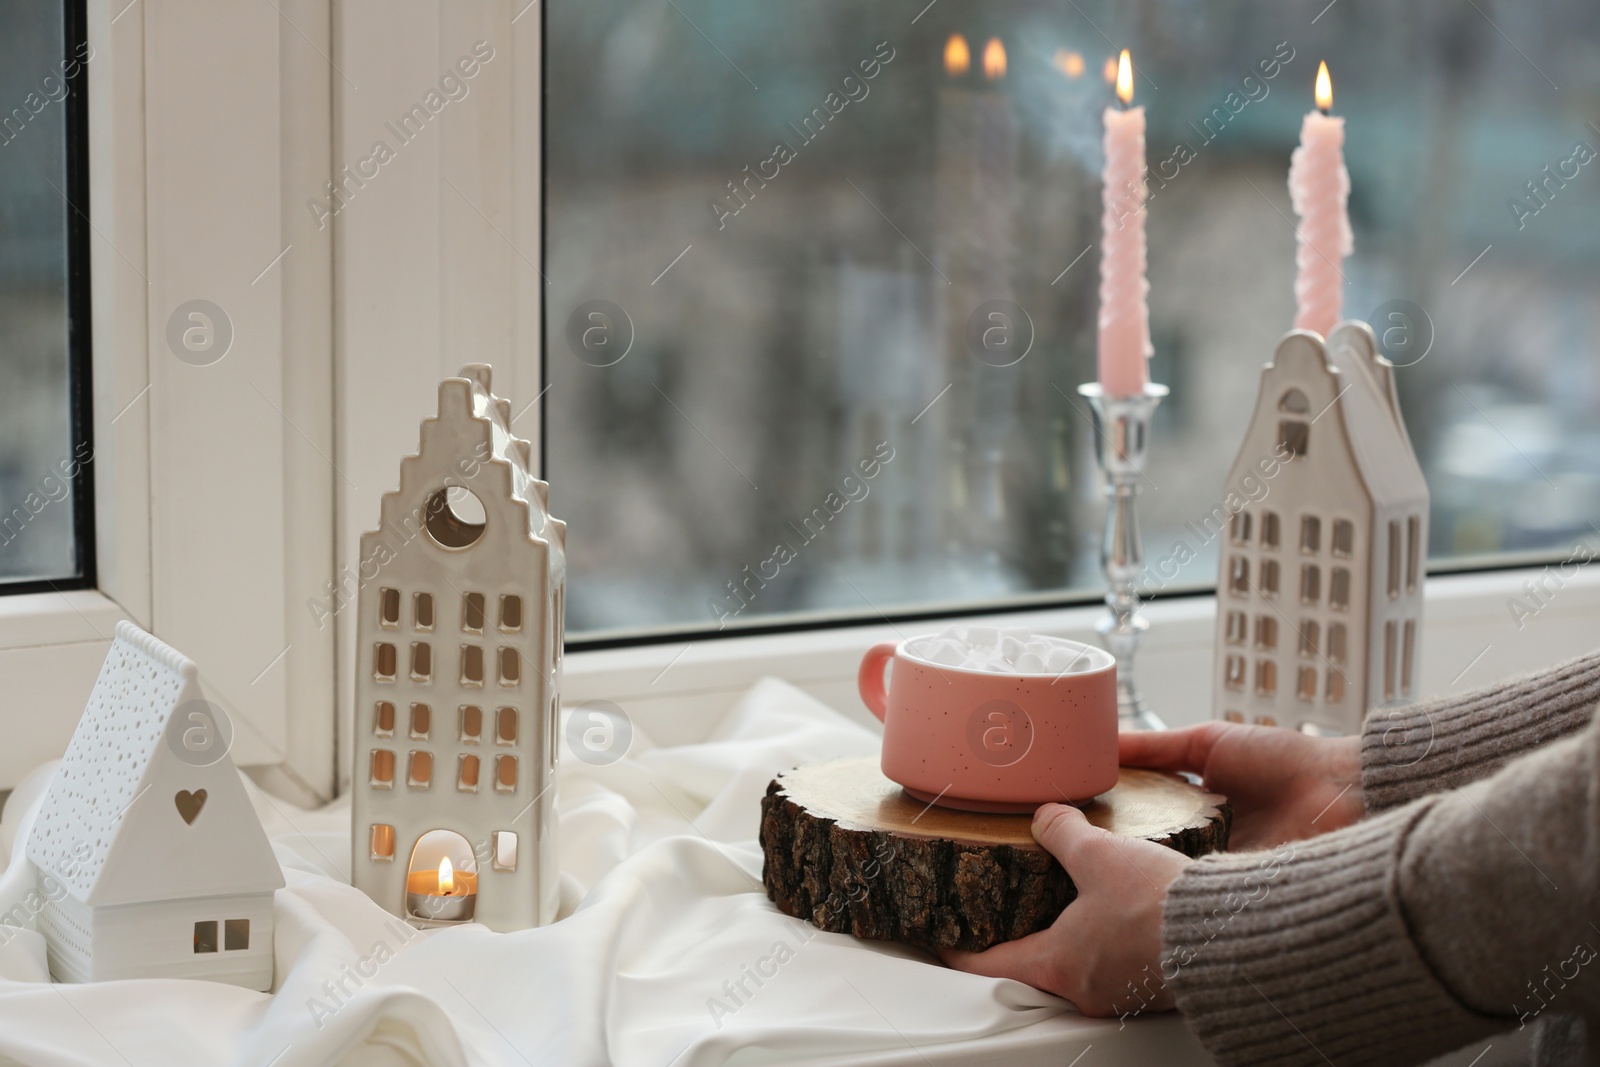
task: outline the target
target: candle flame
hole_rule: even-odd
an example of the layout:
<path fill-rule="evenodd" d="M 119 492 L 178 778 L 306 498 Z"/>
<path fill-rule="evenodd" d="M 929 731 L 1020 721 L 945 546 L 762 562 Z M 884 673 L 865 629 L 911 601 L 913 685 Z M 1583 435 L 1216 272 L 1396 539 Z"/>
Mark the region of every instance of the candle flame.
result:
<path fill-rule="evenodd" d="M 454 873 L 452 865 L 447 857 L 443 857 L 438 870 L 438 895 L 443 896 L 450 895 L 454 888 Z"/>
<path fill-rule="evenodd" d="M 1324 61 L 1320 63 L 1315 82 L 1315 102 L 1318 109 L 1325 113 L 1331 110 L 1333 97 L 1331 79 L 1326 62 Z"/>
<path fill-rule="evenodd" d="M 970 52 L 967 42 L 960 33 L 951 35 L 946 44 L 944 52 L 944 64 L 947 74 L 954 76 L 960 76 L 966 74 L 970 65 Z"/>
<path fill-rule="evenodd" d="M 1120 54 L 1117 65 L 1116 88 L 1118 99 L 1125 105 L 1131 104 L 1133 96 L 1133 74 L 1129 49 L 1123 49 Z"/>
<path fill-rule="evenodd" d="M 1085 71 L 1085 62 L 1083 57 L 1078 51 L 1068 51 L 1064 49 L 1057 49 L 1054 56 L 1054 63 L 1058 70 L 1068 78 L 1075 79 L 1083 75 Z"/>
<path fill-rule="evenodd" d="M 989 80 L 999 80 L 1005 76 L 1007 68 L 1007 58 L 1003 43 L 997 38 L 991 38 L 985 45 L 982 58 L 984 73 Z"/>

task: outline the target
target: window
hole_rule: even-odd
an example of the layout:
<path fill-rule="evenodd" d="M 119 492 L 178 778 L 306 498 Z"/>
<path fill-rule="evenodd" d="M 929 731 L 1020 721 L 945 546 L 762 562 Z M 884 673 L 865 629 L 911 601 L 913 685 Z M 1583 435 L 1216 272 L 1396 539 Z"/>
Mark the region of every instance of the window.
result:
<path fill-rule="evenodd" d="M 431 709 L 429 705 L 421 703 L 413 703 L 410 708 L 410 737 L 415 740 L 427 740 L 430 734 L 431 722 Z"/>
<path fill-rule="evenodd" d="M 1244 657 L 1240 655 L 1228 655 L 1225 664 L 1225 683 L 1228 688 L 1242 691 L 1245 682 L 1246 662 Z"/>
<path fill-rule="evenodd" d="M 1394 699 L 1396 692 L 1396 624 L 1392 619 L 1384 623 L 1383 636 L 1384 640 L 1383 657 L 1383 696 L 1386 701 Z"/>
<path fill-rule="evenodd" d="M 478 791 L 480 771 L 480 757 L 473 754 L 463 754 L 458 759 L 458 772 L 457 787 L 458 791 L 474 793 Z"/>
<path fill-rule="evenodd" d="M 459 708 L 460 722 L 459 740 L 464 743 L 473 744 L 479 743 L 482 735 L 482 710 L 479 706 L 465 705 Z"/>
<path fill-rule="evenodd" d="M 517 757 L 508 755 L 496 756 L 496 774 L 495 785 L 498 792 L 507 793 L 516 792 L 518 777 L 518 764 Z"/>
<path fill-rule="evenodd" d="M 522 623 L 523 602 L 521 596 L 511 595 L 501 595 L 500 600 L 499 627 L 503 632 L 514 632 L 521 629 Z"/>
<path fill-rule="evenodd" d="M 510 646 L 503 646 L 498 650 L 499 678 L 501 686 L 514 687 L 520 683 L 521 670 L 521 658 L 516 649 Z"/>
<path fill-rule="evenodd" d="M 1280 450 L 1283 454 L 1294 457 L 1307 455 L 1309 439 L 1309 424 L 1296 420 L 1284 420 L 1279 422 L 1279 440 Z"/>
<path fill-rule="evenodd" d="M 396 709 L 394 703 L 389 701 L 378 701 L 374 709 L 373 730 L 375 736 L 384 737 L 394 736 Z"/>
<path fill-rule="evenodd" d="M 1338 519 L 1333 522 L 1332 542 L 1331 549 L 1335 556 L 1348 559 L 1353 554 L 1354 536 L 1354 525 L 1350 520 Z"/>
<path fill-rule="evenodd" d="M 1386 575 L 1387 581 L 1387 594 L 1392 599 L 1398 597 L 1401 586 L 1401 562 L 1402 546 L 1400 536 L 1400 523 L 1392 520 L 1388 525 L 1387 547 L 1388 546 Z"/>
<path fill-rule="evenodd" d="M 1270 659 L 1257 660 L 1256 669 L 1256 692 L 1262 696 L 1273 696 L 1276 691 L 1276 663 Z"/>
<path fill-rule="evenodd" d="M 90 435 L 89 224 L 69 203 L 89 202 L 83 22 L 77 4 L 51 0 L 13 0 L 0 13 L 0 68 L 9 73 L 1 80 L 0 142 L 5 164 L 0 176 L 5 206 L 4 239 L 0 243 L 0 421 L 0 592 L 46 591 L 94 586 L 93 445 Z"/>
<path fill-rule="evenodd" d="M 1261 564 L 1261 591 L 1264 596 L 1273 597 L 1278 596 L 1280 585 L 1280 570 L 1278 560 L 1264 560 Z"/>
<path fill-rule="evenodd" d="M 806 612 L 874 618 L 927 609 L 954 560 L 986 560 L 965 595 L 984 604 L 1038 594 L 1097 599 L 1100 499 L 1061 491 L 1050 472 L 1092 470 L 1087 410 L 1072 388 L 1094 377 L 1094 331 L 1079 328 L 1098 286 L 1098 146 L 1106 89 L 1097 74 L 1116 39 L 1161 86 L 1138 97 L 1149 106 L 1151 309 L 1158 342 L 1151 376 L 1174 387 L 1158 415 L 1140 518 L 1152 577 L 1181 541 L 1195 554 L 1161 590 L 1214 586 L 1220 547 L 1186 531 L 1217 504 L 1253 398 L 1254 372 L 1240 372 L 1236 340 L 1195 320 L 1186 309 L 1204 304 L 1223 322 L 1250 319 L 1270 290 L 1288 301 L 1294 265 L 1284 178 L 1318 59 L 1351 73 L 1346 149 L 1357 201 L 1350 279 L 1394 278 L 1393 292 L 1428 293 L 1433 336 L 1376 297 L 1349 296 L 1346 312 L 1370 320 L 1394 361 L 1402 408 L 1434 493 L 1425 551 L 1439 563 L 1527 550 L 1565 552 L 1600 510 L 1592 498 L 1559 530 L 1538 520 L 1553 492 L 1517 452 L 1553 479 L 1587 478 L 1592 404 L 1554 386 L 1564 375 L 1532 324 L 1581 319 L 1591 301 L 1600 248 L 1567 244 L 1600 210 L 1600 186 L 1571 180 L 1545 203 L 1520 190 L 1549 160 L 1524 147 L 1503 116 L 1534 115 L 1552 146 L 1593 119 L 1547 59 L 1583 86 L 1600 66 L 1600 35 L 1571 32 L 1589 16 L 1575 0 L 1535 8 L 1507 35 L 1564 89 L 1558 94 L 1496 34 L 1465 55 L 1452 42 L 1480 39 L 1482 12 L 1384 7 L 1382 36 L 1408 63 L 1372 65 L 1369 27 L 1338 3 L 1304 41 L 1306 15 L 1260 0 L 1246 0 L 1238 18 L 1146 19 L 1104 0 L 1063 7 L 1042 21 L 1025 8 L 936 4 L 917 21 L 840 0 L 751 8 L 723 0 L 679 0 L 683 18 L 657 19 L 643 0 L 551 6 L 546 13 L 545 355 L 548 369 L 546 473 L 561 493 L 556 511 L 586 538 L 571 562 L 570 627 L 578 640 L 636 630 L 774 625 Z M 994 289 L 1028 313 L 1034 336 L 1055 346 L 1006 367 L 967 345 L 967 322 Z M 1242 188 L 1251 226 L 1282 230 L 1277 261 L 1259 284 L 1225 286 L 1191 256 L 1203 244 L 1210 264 L 1261 255 L 1249 230 L 1217 227 Z M 1262 103 L 1221 112 L 1223 71 L 1249 72 L 1284 39 L 1296 47 Z M 1329 397 L 1266 398 L 1272 434 L 1303 455 Z M 849 70 L 856 101 L 801 127 Z M 1485 298 L 1527 272 L 1527 303 L 1497 312 Z M 957 32 L 972 46 L 969 70 L 945 70 L 942 50 Z M 802 530 L 847 476 L 857 500 Z M 986 78 L 978 57 L 991 36 L 1005 49 L 1006 75 Z M 1192 384 L 1227 373 L 1229 403 L 1207 402 Z M 1463 209 L 1427 219 L 1410 208 L 1446 193 Z M 1496 104 L 1463 110 L 1448 89 L 1460 81 Z M 1481 228 L 1490 216 L 1511 224 L 1517 254 L 1496 241 Z M 1170 179 L 1160 169 L 1180 140 L 1197 151 Z M 1442 150 L 1429 134 L 1451 121 L 1465 125 Z M 1074 190 L 1041 214 L 1034 190 Z M 768 163 L 776 137 L 795 149 L 793 163 Z M 1238 178 L 1246 169 L 1262 174 L 1260 198 Z M 950 524 L 972 501 L 985 520 Z M 1525 205 L 1521 230 L 1506 209 L 1508 196 Z M 794 557 L 767 565 L 783 536 Z M 970 147 L 992 145 L 980 168 Z"/>
<path fill-rule="evenodd" d="M 1311 702 L 1315 700 L 1318 692 L 1318 682 L 1317 669 L 1313 666 L 1300 666 L 1298 672 L 1296 695 L 1302 701 Z"/>
<path fill-rule="evenodd" d="M 400 607 L 400 594 L 397 589 L 389 588 L 382 588 L 378 597 L 380 626 L 389 630 L 398 626 Z"/>
<path fill-rule="evenodd" d="M 1243 545 L 1249 543 L 1251 539 L 1252 515 L 1247 511 L 1241 511 L 1234 514 L 1230 524 L 1230 532 L 1233 543 Z"/>
<path fill-rule="evenodd" d="M 496 745 L 516 745 L 518 737 L 518 713 L 515 707 L 500 707 L 496 715 Z"/>
<path fill-rule="evenodd" d="M 410 753 L 409 763 L 408 784 L 413 789 L 428 789 L 431 783 L 433 760 L 431 753 L 420 750 L 415 750 Z"/>
<path fill-rule="evenodd" d="M 491 837 L 492 869 L 503 871 L 515 871 L 517 864 L 518 834 L 510 831 L 494 831 Z"/>
<path fill-rule="evenodd" d="M 1351 572 L 1346 567 L 1334 567 L 1331 572 L 1329 591 L 1329 606 L 1335 610 L 1347 610 L 1349 606 L 1351 585 Z"/>
<path fill-rule="evenodd" d="M 395 644 L 387 642 L 381 642 L 376 644 L 374 652 L 374 675 L 377 681 L 395 681 L 397 657 Z"/>
<path fill-rule="evenodd" d="M 483 647 L 475 645 L 462 645 L 461 650 L 461 685 L 468 687 L 482 687 L 484 679 L 484 664 Z"/>
<path fill-rule="evenodd" d="M 1301 572 L 1300 598 L 1302 603 L 1314 604 L 1320 599 L 1321 579 L 1320 569 L 1317 565 L 1307 564 L 1302 566 Z"/>
<path fill-rule="evenodd" d="M 1280 522 L 1278 514 L 1272 511 L 1265 511 L 1262 515 L 1261 537 L 1260 542 L 1263 549 L 1276 550 L 1280 545 Z"/>
<path fill-rule="evenodd" d="M 1267 615 L 1259 615 L 1256 621 L 1256 648 L 1264 650 L 1271 650 L 1277 648 L 1278 632 L 1278 623 L 1275 617 Z"/>
<path fill-rule="evenodd" d="M 1416 635 L 1416 620 L 1408 619 L 1404 621 L 1400 687 L 1402 695 L 1409 696 L 1412 691 L 1412 682 Z"/>
<path fill-rule="evenodd" d="M 1314 516 L 1303 516 L 1301 522 L 1301 552 L 1308 554 L 1316 554 L 1320 551 L 1321 537 L 1321 522 L 1319 518 Z"/>
<path fill-rule="evenodd" d="M 425 642 L 412 643 L 411 650 L 411 666 L 410 671 L 412 680 L 419 682 L 426 682 L 431 680 L 432 666 L 431 645 Z"/>
<path fill-rule="evenodd" d="M 1237 596 L 1242 596 L 1250 592 L 1249 567 L 1249 560 L 1242 556 L 1235 556 L 1230 559 L 1230 591 Z"/>
<path fill-rule="evenodd" d="M 429 631 L 433 629 L 434 623 L 434 604 L 432 594 L 420 592 L 413 595 L 413 622 L 416 629 L 422 631 Z"/>
<path fill-rule="evenodd" d="M 481 633 L 484 628 L 485 608 L 485 599 L 483 593 L 467 593 L 463 599 L 462 629 L 469 632 Z"/>
<path fill-rule="evenodd" d="M 1406 578 L 1406 592 L 1416 592 L 1419 560 L 1421 554 L 1420 535 L 1420 521 L 1415 515 L 1407 519 Z"/>
<path fill-rule="evenodd" d="M 384 749 L 376 749 L 371 751 L 369 781 L 372 786 L 378 788 L 392 788 L 394 778 L 395 762 L 395 756 L 393 751 Z"/>
<path fill-rule="evenodd" d="M 395 831 L 392 824 L 374 824 L 370 827 L 369 838 L 369 855 L 374 860 L 388 861 L 393 859 L 395 847 Z"/>
<path fill-rule="evenodd" d="M 1311 658 L 1319 655 L 1319 624 L 1316 620 L 1306 619 L 1301 621 L 1299 632 L 1299 657 L 1304 658 Z"/>
<path fill-rule="evenodd" d="M 193 930 L 193 950 L 194 954 L 209 953 L 214 953 L 218 951 L 218 924 L 216 920 L 196 921 Z"/>
<path fill-rule="evenodd" d="M 1344 623 L 1331 623 L 1328 628 L 1328 638 L 1327 655 L 1330 661 L 1337 664 L 1345 664 L 1347 660 L 1347 631 Z"/>
<path fill-rule="evenodd" d="M 229 919 L 224 922 L 224 950 L 229 951 L 244 950 L 249 948 L 249 932 L 250 922 L 246 919 Z"/>
<path fill-rule="evenodd" d="M 1228 610 L 1226 621 L 1227 625 L 1226 634 L 1228 644 L 1241 645 L 1246 644 L 1248 633 L 1248 617 L 1245 612 Z"/>

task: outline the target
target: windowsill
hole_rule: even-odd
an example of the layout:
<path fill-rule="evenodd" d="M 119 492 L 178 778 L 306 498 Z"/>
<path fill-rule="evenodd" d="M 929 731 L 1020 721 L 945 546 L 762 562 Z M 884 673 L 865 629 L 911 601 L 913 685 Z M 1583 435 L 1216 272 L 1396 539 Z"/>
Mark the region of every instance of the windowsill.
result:
<path fill-rule="evenodd" d="M 873 643 L 936 630 L 955 619 L 665 643 L 572 653 L 564 666 L 563 704 L 602 699 L 620 705 L 657 744 L 679 744 L 701 739 L 757 679 L 773 675 L 798 686 L 856 720 L 873 725 L 856 692 L 856 673 L 862 653 Z M 1579 569 L 1543 599 L 1544 606 L 1518 626 L 1510 606 L 1514 598 L 1534 607 L 1524 584 L 1556 569 L 1548 568 L 1432 576 L 1426 586 L 1419 693 L 1424 697 L 1466 689 L 1593 650 L 1600 642 L 1600 569 Z M 1136 666 L 1139 688 L 1153 709 L 1172 727 L 1209 720 L 1216 598 L 1196 596 L 1158 600 L 1142 608 L 1151 626 L 1141 646 Z M 1102 605 L 981 616 L 984 625 L 1027 627 L 1041 633 L 1098 644 L 1093 627 L 1106 611 Z"/>
<path fill-rule="evenodd" d="M 35 648 L 42 646 L 111 641 L 117 621 L 131 617 L 122 607 L 98 590 L 79 589 L 56 592 L 32 593 L 0 597 L 0 650 Z"/>

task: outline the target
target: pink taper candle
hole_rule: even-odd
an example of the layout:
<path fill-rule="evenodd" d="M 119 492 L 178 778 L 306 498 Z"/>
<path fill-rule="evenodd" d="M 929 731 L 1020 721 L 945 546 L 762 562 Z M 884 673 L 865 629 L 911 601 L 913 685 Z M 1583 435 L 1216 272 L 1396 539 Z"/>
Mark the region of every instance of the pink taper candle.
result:
<path fill-rule="evenodd" d="M 1108 107 L 1104 113 L 1103 229 L 1100 268 L 1100 301 L 1098 323 L 1098 381 L 1107 396 L 1130 396 L 1142 394 L 1148 381 L 1147 361 L 1151 352 L 1148 315 L 1147 251 L 1145 225 L 1146 177 L 1144 108 L 1127 106 L 1132 99 L 1132 70 L 1128 50 L 1122 50 L 1118 65 L 1117 92 L 1123 107 Z"/>
<path fill-rule="evenodd" d="M 1343 154 L 1344 120 L 1328 114 L 1332 101 L 1331 81 L 1325 61 L 1319 68 L 1316 83 L 1317 110 L 1305 115 L 1300 144 L 1292 154 L 1289 181 L 1292 205 L 1302 221 L 1298 232 L 1295 327 L 1327 335 L 1341 318 L 1343 277 L 1340 263 L 1354 248 L 1347 208 L 1350 181 Z"/>

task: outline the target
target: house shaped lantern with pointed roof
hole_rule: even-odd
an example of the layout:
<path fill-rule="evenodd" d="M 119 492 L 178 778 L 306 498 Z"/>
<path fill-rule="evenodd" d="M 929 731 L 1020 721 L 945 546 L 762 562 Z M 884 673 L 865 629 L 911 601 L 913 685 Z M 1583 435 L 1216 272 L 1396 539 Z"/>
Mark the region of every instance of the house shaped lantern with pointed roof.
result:
<path fill-rule="evenodd" d="M 422 422 L 419 452 L 401 461 L 399 489 L 382 497 L 380 526 L 361 538 L 361 559 L 375 564 L 375 576 L 360 587 L 353 780 L 353 883 L 388 911 L 421 928 L 476 920 L 499 932 L 538 926 L 556 918 L 558 883 L 554 830 L 559 678 L 563 646 L 565 525 L 548 514 L 548 485 L 535 477 L 529 443 L 512 435 L 510 405 L 490 392 L 490 366 L 473 363 L 439 385 L 438 415 Z"/>
<path fill-rule="evenodd" d="M 195 664 L 156 638 L 124 620 L 119 626 L 85 711 L 45 795 L 26 847 L 43 905 L 37 925 L 46 942 L 49 971 L 59 981 L 77 982 L 150 977 L 208 979 L 266 991 L 273 981 L 273 893 L 286 882 L 228 751 L 216 708 L 202 698 Z"/>
<path fill-rule="evenodd" d="M 1281 339 L 1272 362 L 1264 368 L 1254 414 L 1228 480 L 1229 490 L 1250 503 L 1232 515 L 1220 555 L 1214 714 L 1229 720 L 1343 733 L 1358 732 L 1368 709 L 1412 699 L 1418 679 L 1429 494 L 1400 412 L 1392 365 L 1379 355 L 1371 329 L 1363 322 L 1344 322 L 1325 340 L 1312 331 L 1294 330 Z M 1272 477 L 1262 475 L 1281 459 Z"/>

